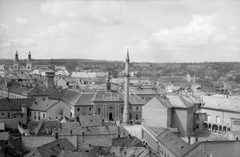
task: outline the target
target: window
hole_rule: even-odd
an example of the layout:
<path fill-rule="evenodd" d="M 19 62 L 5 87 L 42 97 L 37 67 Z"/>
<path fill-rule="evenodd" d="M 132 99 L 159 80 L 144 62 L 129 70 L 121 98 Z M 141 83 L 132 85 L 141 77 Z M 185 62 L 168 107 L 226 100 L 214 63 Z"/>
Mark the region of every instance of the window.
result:
<path fill-rule="evenodd" d="M 43 114 L 43 118 L 45 118 L 45 114 Z"/>
<path fill-rule="evenodd" d="M 233 121 L 233 125 L 237 125 L 240 126 L 240 121 Z"/>
<path fill-rule="evenodd" d="M 199 127 L 199 124 L 196 124 L 196 129 L 200 128 Z"/>
<path fill-rule="evenodd" d="M 36 112 L 34 112 L 34 119 L 36 119 Z"/>
<path fill-rule="evenodd" d="M 89 111 L 91 111 L 91 107 L 90 106 Z"/>
<path fill-rule="evenodd" d="M 40 112 L 38 112 L 38 120 L 40 120 Z"/>
<path fill-rule="evenodd" d="M 132 107 L 130 107 L 130 110 L 132 110 Z"/>
<path fill-rule="evenodd" d="M 138 120 L 138 114 L 136 114 L 136 120 Z"/>
<path fill-rule="evenodd" d="M 120 113 L 120 114 L 124 114 L 123 113 L 124 108 L 122 107 L 121 106 Z"/>
<path fill-rule="evenodd" d="M 98 115 L 101 115 L 101 108 L 99 106 L 98 110 L 97 114 L 98 112 Z"/>
<path fill-rule="evenodd" d="M 77 108 L 77 111 L 80 111 L 80 108 Z"/>
<path fill-rule="evenodd" d="M 133 114 L 129 113 L 129 119 L 132 119 L 132 115 Z"/>
<path fill-rule="evenodd" d="M 200 119 L 198 113 L 196 116 L 196 119 Z"/>
<path fill-rule="evenodd" d="M 137 110 L 140 108 L 136 107 L 136 111 Z"/>
<path fill-rule="evenodd" d="M 4 113 L 1 114 L 4 116 Z"/>

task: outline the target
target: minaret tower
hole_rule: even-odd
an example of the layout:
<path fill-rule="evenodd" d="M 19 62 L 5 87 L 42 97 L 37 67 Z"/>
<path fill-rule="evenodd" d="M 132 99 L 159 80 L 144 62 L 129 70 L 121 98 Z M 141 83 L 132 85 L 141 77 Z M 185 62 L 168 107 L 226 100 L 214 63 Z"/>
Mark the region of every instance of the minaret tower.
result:
<path fill-rule="evenodd" d="M 31 54 L 29 50 L 28 59 L 26 63 L 26 69 L 28 70 L 32 70 L 32 65 Z"/>
<path fill-rule="evenodd" d="M 20 69 L 19 68 L 19 63 L 18 52 L 16 50 L 15 59 L 13 65 L 13 69 L 16 70 Z"/>
<path fill-rule="evenodd" d="M 129 72 L 129 63 L 130 61 L 129 56 L 129 52 L 127 49 L 127 54 L 125 68 L 125 95 L 124 104 L 123 119 L 123 123 L 127 124 L 129 119 L 129 75 L 130 77 Z"/>

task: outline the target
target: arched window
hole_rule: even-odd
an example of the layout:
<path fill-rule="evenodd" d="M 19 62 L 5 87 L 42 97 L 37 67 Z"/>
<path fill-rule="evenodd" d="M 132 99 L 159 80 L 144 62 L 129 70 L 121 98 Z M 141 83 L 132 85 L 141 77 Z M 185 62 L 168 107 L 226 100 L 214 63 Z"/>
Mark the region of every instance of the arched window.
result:
<path fill-rule="evenodd" d="M 98 115 L 101 115 L 101 108 L 98 108 Z"/>

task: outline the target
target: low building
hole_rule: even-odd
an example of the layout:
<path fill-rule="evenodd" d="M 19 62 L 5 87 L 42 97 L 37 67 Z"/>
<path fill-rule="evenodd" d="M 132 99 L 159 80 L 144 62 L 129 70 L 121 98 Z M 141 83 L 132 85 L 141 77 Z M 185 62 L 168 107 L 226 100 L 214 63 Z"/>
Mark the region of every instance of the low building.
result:
<path fill-rule="evenodd" d="M 30 120 L 33 121 L 38 121 L 42 119 L 52 120 L 53 119 L 59 120 L 66 116 L 69 117 L 70 115 L 70 113 L 71 107 L 62 101 L 57 100 L 53 100 L 46 98 L 42 97 L 44 98 L 38 98 L 34 101 L 32 105 L 29 109 L 30 114 L 29 115 Z"/>
<path fill-rule="evenodd" d="M 204 122 L 205 128 L 207 128 L 211 130 L 212 131 L 220 132 L 221 133 L 225 133 L 228 131 L 240 131 L 240 99 L 222 97 L 206 96 L 201 96 L 202 105 L 201 106 L 201 111 L 207 114 Z"/>

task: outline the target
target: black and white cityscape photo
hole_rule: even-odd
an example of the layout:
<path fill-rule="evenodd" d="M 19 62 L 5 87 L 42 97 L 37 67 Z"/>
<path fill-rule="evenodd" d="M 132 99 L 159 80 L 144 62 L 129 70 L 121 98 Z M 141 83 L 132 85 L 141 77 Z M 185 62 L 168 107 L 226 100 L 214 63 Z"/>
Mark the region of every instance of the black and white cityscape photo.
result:
<path fill-rule="evenodd" d="M 235 0 L 0 0 L 0 157 L 240 157 L 240 0 Z"/>

